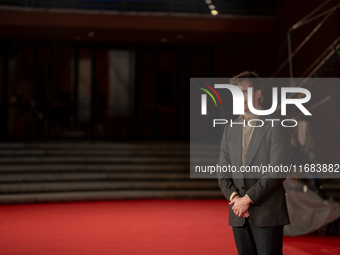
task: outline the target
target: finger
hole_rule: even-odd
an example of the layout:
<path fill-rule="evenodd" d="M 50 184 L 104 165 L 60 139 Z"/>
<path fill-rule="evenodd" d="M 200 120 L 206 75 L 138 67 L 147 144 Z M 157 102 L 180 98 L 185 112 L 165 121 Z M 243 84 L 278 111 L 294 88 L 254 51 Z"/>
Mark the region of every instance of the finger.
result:
<path fill-rule="evenodd" d="M 239 210 L 240 215 L 244 218 L 245 216 L 246 218 L 246 212 L 248 211 Z"/>
<path fill-rule="evenodd" d="M 235 200 L 234 200 L 229 203 L 231 205 L 233 205 L 235 202 Z"/>

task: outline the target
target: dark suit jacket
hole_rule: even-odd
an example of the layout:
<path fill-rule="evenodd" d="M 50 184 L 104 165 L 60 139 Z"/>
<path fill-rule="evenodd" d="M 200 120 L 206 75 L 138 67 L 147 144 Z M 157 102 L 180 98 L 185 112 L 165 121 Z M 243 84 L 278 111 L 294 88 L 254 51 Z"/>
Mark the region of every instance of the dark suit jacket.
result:
<path fill-rule="evenodd" d="M 284 172 L 261 174 L 242 173 L 238 171 L 242 165 L 242 147 L 243 125 L 238 124 L 231 127 L 229 123 L 224 130 L 220 147 L 220 151 L 219 166 L 236 166 L 237 172 L 230 173 L 230 172 L 217 173 L 218 184 L 228 202 L 233 191 L 237 191 L 241 197 L 247 194 L 253 202 L 249 207 L 249 220 L 254 226 L 259 227 L 273 226 L 290 224 L 285 195 L 286 192 L 282 183 L 288 174 Z M 271 121 L 265 121 L 265 119 L 277 119 L 276 115 L 272 114 L 268 116 L 259 116 L 264 122 L 263 127 L 255 127 L 249 144 L 245 162 L 245 166 L 258 166 L 263 165 L 280 166 L 281 164 L 285 166 L 290 166 L 291 154 L 290 127 L 282 127 L 281 121 L 274 121 L 274 128 Z M 229 226 L 243 226 L 245 219 L 236 215 L 232 209 L 232 205 L 229 205 Z M 258 120 L 256 126 L 261 124 Z M 254 125 L 255 121 L 250 124 Z"/>

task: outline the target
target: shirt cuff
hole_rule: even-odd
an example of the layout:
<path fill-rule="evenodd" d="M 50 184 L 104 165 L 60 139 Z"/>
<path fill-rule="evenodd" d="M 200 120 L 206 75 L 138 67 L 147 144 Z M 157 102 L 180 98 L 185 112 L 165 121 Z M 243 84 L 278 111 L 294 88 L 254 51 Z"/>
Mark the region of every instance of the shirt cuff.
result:
<path fill-rule="evenodd" d="M 232 200 L 235 195 L 239 195 L 237 191 L 235 191 L 231 194 L 230 198 L 230 202 Z"/>
<path fill-rule="evenodd" d="M 245 196 L 247 196 L 250 200 L 253 205 L 253 202 L 250 197 L 246 194 Z"/>

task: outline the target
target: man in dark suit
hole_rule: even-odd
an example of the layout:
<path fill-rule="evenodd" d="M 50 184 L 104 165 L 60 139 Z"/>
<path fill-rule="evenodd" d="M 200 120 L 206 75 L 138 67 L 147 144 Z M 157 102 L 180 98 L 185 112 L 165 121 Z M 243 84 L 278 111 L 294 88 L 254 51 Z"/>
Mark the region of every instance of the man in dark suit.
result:
<path fill-rule="evenodd" d="M 233 121 L 241 124 L 226 125 L 221 142 L 219 166 L 236 166 L 237 172 L 217 172 L 218 184 L 225 197 L 229 202 L 229 224 L 233 229 L 234 238 L 239 255 L 277 255 L 282 254 L 283 226 L 290 224 L 286 202 L 285 190 L 282 184 L 288 174 L 282 171 L 276 172 L 259 173 L 241 172 L 242 167 L 261 166 L 290 166 L 291 148 L 289 128 L 282 126 L 280 121 L 266 121 L 266 119 L 278 119 L 274 114 L 257 116 L 249 111 L 247 103 L 247 88 L 252 87 L 254 108 L 261 110 L 262 94 L 262 83 L 260 77 L 254 72 L 244 72 L 230 80 L 230 83 L 237 86 L 243 91 L 245 107 L 244 115 L 240 115 L 238 119 Z M 261 119 L 249 123 L 253 126 L 262 126 L 260 127 L 250 127 L 247 122 L 252 119 Z"/>

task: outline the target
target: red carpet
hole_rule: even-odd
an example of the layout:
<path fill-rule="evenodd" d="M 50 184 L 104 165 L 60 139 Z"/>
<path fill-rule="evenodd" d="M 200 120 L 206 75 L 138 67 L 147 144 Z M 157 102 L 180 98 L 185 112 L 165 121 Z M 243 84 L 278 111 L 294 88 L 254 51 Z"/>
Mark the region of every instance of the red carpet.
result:
<path fill-rule="evenodd" d="M 224 200 L 125 200 L 121 201 L 100 201 L 65 203 L 28 204 L 10 205 L 0 205 L 0 255 L 18 254 L 22 255 L 29 254 L 39 255 L 54 254 L 91 255 L 96 254 L 125 255 L 136 254 L 140 255 L 165 254 L 205 255 L 210 254 L 237 254 L 231 228 L 228 224 L 228 202 Z M 340 254 L 340 237 L 308 235 L 296 237 L 284 237 L 284 253 L 288 255 L 323 254 Z"/>

